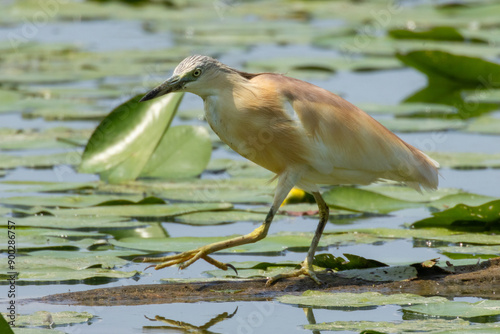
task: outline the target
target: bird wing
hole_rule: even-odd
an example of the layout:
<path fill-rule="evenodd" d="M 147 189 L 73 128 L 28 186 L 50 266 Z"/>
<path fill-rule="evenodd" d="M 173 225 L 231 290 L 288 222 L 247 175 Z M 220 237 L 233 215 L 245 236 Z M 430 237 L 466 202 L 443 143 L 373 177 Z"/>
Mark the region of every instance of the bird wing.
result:
<path fill-rule="evenodd" d="M 265 74 L 265 78 L 260 79 L 273 81 L 284 98 L 285 110 L 289 115 L 291 111 L 285 107 L 287 103 L 292 106 L 309 140 L 309 147 L 312 152 L 309 164 L 322 175 L 352 175 L 353 183 L 370 183 L 377 179 L 390 179 L 403 182 L 419 190 L 421 185 L 425 188 L 433 189 L 437 187 L 437 163 L 422 152 L 414 147 L 406 143 L 366 113 L 341 97 L 326 90 L 306 82 L 276 74 Z"/>

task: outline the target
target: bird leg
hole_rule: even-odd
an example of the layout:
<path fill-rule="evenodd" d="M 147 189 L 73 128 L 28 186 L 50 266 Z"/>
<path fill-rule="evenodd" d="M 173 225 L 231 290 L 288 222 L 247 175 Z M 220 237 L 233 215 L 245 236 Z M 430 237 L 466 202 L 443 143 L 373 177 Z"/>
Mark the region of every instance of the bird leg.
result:
<path fill-rule="evenodd" d="M 149 266 L 154 268 L 157 270 L 178 264 L 181 264 L 178 269 L 184 269 L 200 259 L 202 259 L 211 264 L 223 270 L 230 268 L 236 271 L 236 270 L 232 265 L 223 263 L 214 259 L 207 255 L 217 251 L 250 243 L 256 242 L 266 237 L 271 223 L 277 210 L 272 206 L 263 224 L 247 235 L 240 236 L 230 239 L 210 244 L 196 249 L 173 255 L 162 257 L 149 257 L 139 258 L 144 262 L 161 262 L 160 264 Z"/>
<path fill-rule="evenodd" d="M 272 206 L 262 225 L 250 233 L 245 235 L 207 245 L 196 249 L 173 255 L 162 257 L 151 257 L 139 258 L 144 262 L 162 262 L 156 265 L 152 265 L 156 270 L 175 265 L 180 264 L 179 268 L 184 269 L 200 259 L 204 260 L 220 269 L 225 270 L 231 268 L 236 271 L 232 265 L 223 263 L 212 258 L 209 254 L 225 249 L 251 243 L 254 243 L 266 237 L 272 221 L 276 213 L 296 181 L 298 176 L 295 174 L 285 172 L 280 175 L 278 179 L 278 183 Z"/>
<path fill-rule="evenodd" d="M 319 212 L 320 220 L 318 225 L 314 236 L 312 241 L 306 258 L 301 264 L 301 268 L 290 272 L 277 275 L 268 279 L 265 285 L 269 286 L 273 284 L 277 281 L 284 278 L 297 277 L 303 275 L 307 275 L 315 282 L 319 285 L 321 285 L 320 281 L 313 270 L 313 264 L 314 256 L 322 234 L 328 220 L 329 214 L 329 209 L 319 192 L 312 192 L 313 195 L 317 203 L 319 208 Z"/>

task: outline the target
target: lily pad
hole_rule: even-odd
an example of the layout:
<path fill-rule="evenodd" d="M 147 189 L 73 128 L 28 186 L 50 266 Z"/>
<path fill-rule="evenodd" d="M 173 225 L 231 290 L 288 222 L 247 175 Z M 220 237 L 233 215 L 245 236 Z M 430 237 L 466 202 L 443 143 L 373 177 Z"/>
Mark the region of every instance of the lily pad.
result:
<path fill-rule="evenodd" d="M 98 268 L 90 268 L 79 270 L 74 270 L 66 268 L 56 267 L 49 267 L 47 266 L 43 268 L 33 268 L 20 271 L 16 281 L 21 282 L 54 282 L 77 281 L 91 280 L 100 281 L 106 281 L 110 279 L 129 278 L 139 275 L 139 272 L 133 271 L 128 272 Z M 0 278 L 4 279 L 9 276 L 0 273 Z"/>
<path fill-rule="evenodd" d="M 424 297 L 412 294 L 402 294 L 385 295 L 377 292 L 353 293 L 333 293 L 318 291 L 313 291 L 309 290 L 304 292 L 301 296 L 287 295 L 276 298 L 282 303 L 297 305 L 304 307 L 337 308 L 358 308 L 374 306 L 391 305 L 440 304 L 447 302 L 447 299 L 443 297 Z"/>
<path fill-rule="evenodd" d="M 438 77 L 446 79 L 455 84 L 459 84 L 463 86 L 473 86 L 474 88 L 479 85 L 481 87 L 485 85 L 485 80 L 489 87 L 495 87 L 500 86 L 500 64 L 493 63 L 479 58 L 453 54 L 448 52 L 424 50 L 425 51 L 415 51 L 404 54 L 398 54 L 396 57 L 409 66 L 413 67 L 430 77 L 428 78 Z M 457 71 L 456 68 L 462 68 L 462 71 Z"/>
<path fill-rule="evenodd" d="M 414 267 L 410 266 L 394 266 L 392 267 L 377 268 L 361 269 L 355 269 L 347 270 L 336 273 L 336 275 L 347 278 L 354 278 L 377 282 L 391 282 L 407 280 L 413 279 L 417 278 L 417 271 Z"/>
<path fill-rule="evenodd" d="M 0 149 L 5 150 L 12 150 L 50 148 L 69 147 L 75 147 L 66 141 L 63 141 L 69 139 L 74 142 L 85 141 L 90 135 L 90 130 L 77 130 L 69 128 L 64 128 L 60 127 L 56 128 L 47 129 L 41 132 L 27 129 L 21 130 L 10 129 L 10 131 L 0 131 Z"/>
<path fill-rule="evenodd" d="M 463 204 L 459 204 L 454 207 L 444 211 L 433 213 L 433 217 L 428 218 L 415 222 L 412 226 L 415 228 L 440 227 L 444 227 L 452 229 L 463 229 L 467 227 L 476 229 L 489 230 L 493 228 L 498 228 L 500 223 L 500 200 L 496 200 L 477 206 L 470 206 Z"/>
<path fill-rule="evenodd" d="M 336 187 L 323 194 L 323 198 L 328 205 L 337 208 L 360 212 L 387 213 L 398 210 L 410 208 L 419 207 L 423 205 L 422 203 L 417 203 L 390 197 L 370 191 L 351 187 Z"/>
<path fill-rule="evenodd" d="M 464 152 L 428 152 L 429 156 L 439 162 L 442 167 L 447 167 L 457 169 L 473 169 L 496 168 L 500 168 L 500 154 L 496 153 L 486 153 Z"/>
<path fill-rule="evenodd" d="M 155 100 L 140 103 L 141 95 L 135 97 L 114 109 L 98 126 L 90 138 L 82 157 L 82 162 L 79 168 L 80 172 L 89 173 L 101 173 L 102 178 L 112 183 L 118 183 L 134 179 L 138 177 L 156 148 L 161 138 L 169 127 L 183 95 L 174 93 Z"/>
<path fill-rule="evenodd" d="M 45 216 L 37 215 L 39 216 L 16 217 L 15 221 L 18 226 L 27 227 L 37 227 L 59 229 L 102 230 L 107 230 L 129 228 L 139 228 L 148 226 L 149 223 L 137 221 L 130 221 L 122 217 L 88 217 L 80 216 L 74 217 L 70 216 L 56 217 L 47 215 Z"/>
<path fill-rule="evenodd" d="M 359 332 L 368 334 L 371 333 L 413 333 L 417 332 L 422 333 L 449 334 L 454 333 L 495 333 L 500 327 L 498 324 L 481 324 L 473 323 L 459 318 L 450 320 L 440 319 L 409 320 L 393 322 L 365 321 L 338 321 L 315 324 L 303 325 L 304 329 L 314 331 L 340 331 Z"/>
<path fill-rule="evenodd" d="M 16 326 L 22 327 L 29 326 L 59 326 L 83 323 L 89 322 L 94 316 L 87 312 L 64 311 L 58 312 L 38 311 L 34 313 L 27 315 L 18 315 L 16 318 Z"/>
<path fill-rule="evenodd" d="M 390 114 L 399 117 L 407 117 L 414 116 L 425 117 L 438 116 L 440 117 L 448 115 L 456 115 L 458 111 L 456 107 L 441 104 L 429 103 L 419 103 L 415 102 L 413 103 L 403 103 L 396 105 L 384 105 L 369 103 L 358 104 L 357 106 L 363 110 L 371 114 Z"/>
<path fill-rule="evenodd" d="M 465 130 L 466 132 L 486 134 L 496 135 L 500 135 L 500 119 L 486 116 L 484 116 L 476 119 L 471 122 Z"/>
<path fill-rule="evenodd" d="M 427 118 L 409 119 L 397 118 L 395 119 L 381 119 L 380 122 L 382 124 L 392 131 L 399 132 L 421 132 L 442 131 L 457 130 L 462 129 L 466 127 L 466 123 L 464 121 L 453 119 L 447 119 Z"/>
<path fill-rule="evenodd" d="M 414 305 L 404 308 L 405 313 L 406 312 L 420 313 L 432 316 L 441 317 L 451 317 L 470 318 L 487 316 L 500 315 L 500 301 L 496 300 L 483 300 L 474 303 L 464 302 L 449 301 L 437 304 L 430 304 Z"/>
<path fill-rule="evenodd" d="M 230 203 L 193 203 L 191 204 L 152 204 L 130 205 L 105 205 L 74 209 L 61 209 L 57 210 L 53 209 L 46 211 L 56 216 L 84 216 L 107 217 L 172 217 L 188 213 L 203 211 L 227 210 L 233 207 Z"/>
<path fill-rule="evenodd" d="M 171 178 L 182 178 L 193 177 L 201 174 L 207 165 L 210 159 L 212 147 L 208 131 L 204 127 L 183 125 L 172 127 L 166 132 L 141 172 L 140 176 Z"/>
<path fill-rule="evenodd" d="M 70 152 L 40 155 L 21 155 L 23 156 L 16 155 L 0 154 L 0 169 L 9 169 L 18 167 L 41 168 L 47 168 L 52 167 L 58 165 L 78 165 L 81 160 L 81 154 L 75 151 Z"/>
<path fill-rule="evenodd" d="M 232 210 L 230 211 L 200 212 L 186 214 L 175 217 L 175 222 L 187 224 L 192 225 L 212 225 L 225 224 L 235 222 L 244 222 L 242 221 L 255 222 L 264 221 L 267 213 L 259 213 L 246 211 Z M 273 222 L 280 218 L 279 215 L 274 218 Z"/>
<path fill-rule="evenodd" d="M 57 192 L 74 191 L 90 189 L 94 189 L 98 187 L 99 183 L 97 182 L 61 182 L 39 181 L 1 181 L 2 187 L 6 188 L 6 191 L 21 192 Z"/>
<path fill-rule="evenodd" d="M 0 203 L 3 204 L 19 206 L 35 206 L 58 207 L 68 207 L 77 208 L 93 206 L 106 201 L 118 200 L 139 201 L 142 197 L 138 195 L 98 195 L 95 194 L 91 195 L 72 195 L 50 196 L 29 196 L 15 197 L 1 198 Z"/>

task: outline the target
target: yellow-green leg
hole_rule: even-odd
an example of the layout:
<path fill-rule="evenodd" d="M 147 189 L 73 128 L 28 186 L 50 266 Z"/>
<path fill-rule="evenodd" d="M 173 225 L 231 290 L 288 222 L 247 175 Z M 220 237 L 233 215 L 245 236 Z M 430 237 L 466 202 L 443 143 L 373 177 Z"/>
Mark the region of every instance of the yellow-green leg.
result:
<path fill-rule="evenodd" d="M 277 275 L 268 279 L 266 285 L 270 285 L 281 279 L 286 278 L 295 277 L 303 275 L 307 275 L 319 285 L 321 284 L 314 271 L 312 266 L 315 253 L 320 239 L 329 217 L 329 209 L 319 192 L 312 192 L 313 195 L 317 203 L 319 210 L 320 221 L 318 225 L 314 236 L 309 249 L 306 259 L 301 264 L 301 268 L 290 272 Z"/>
<path fill-rule="evenodd" d="M 293 186 L 298 177 L 298 174 L 287 173 L 283 173 L 279 178 L 276 192 L 274 197 L 273 204 L 267 215 L 263 224 L 250 233 L 245 235 L 207 245 L 196 249 L 173 255 L 162 257 L 151 257 L 139 258 L 144 262 L 162 262 L 156 265 L 153 265 L 156 270 L 175 265 L 180 264 L 179 268 L 182 269 L 186 268 L 198 260 L 202 259 L 215 266 L 223 270 L 227 270 L 231 266 L 216 260 L 209 256 L 209 254 L 225 249 L 250 243 L 254 243 L 266 237 L 270 226 L 273 219 L 280 206 Z"/>

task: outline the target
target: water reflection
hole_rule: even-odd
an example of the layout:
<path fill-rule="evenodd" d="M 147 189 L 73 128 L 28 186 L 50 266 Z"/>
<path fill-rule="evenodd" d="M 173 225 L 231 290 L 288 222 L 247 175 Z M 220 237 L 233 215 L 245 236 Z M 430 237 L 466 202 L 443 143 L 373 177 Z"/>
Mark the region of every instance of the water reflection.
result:
<path fill-rule="evenodd" d="M 313 311 L 313 309 L 309 307 L 310 308 L 303 308 L 305 314 L 308 322 L 310 324 L 316 324 L 316 320 Z M 322 333 L 318 330 L 312 330 L 312 333 L 315 334 L 319 334 Z"/>
<path fill-rule="evenodd" d="M 153 318 L 145 317 L 147 319 L 151 321 L 159 321 L 167 324 L 167 326 L 143 326 L 143 331 L 145 332 L 162 330 L 160 331 L 168 331 L 175 330 L 181 333 L 189 333 L 212 334 L 218 334 L 215 332 L 209 331 L 209 328 L 225 320 L 232 318 L 238 311 L 238 306 L 235 310 L 231 315 L 225 312 L 219 314 L 201 326 L 196 326 L 186 322 L 170 319 L 157 315 Z"/>

